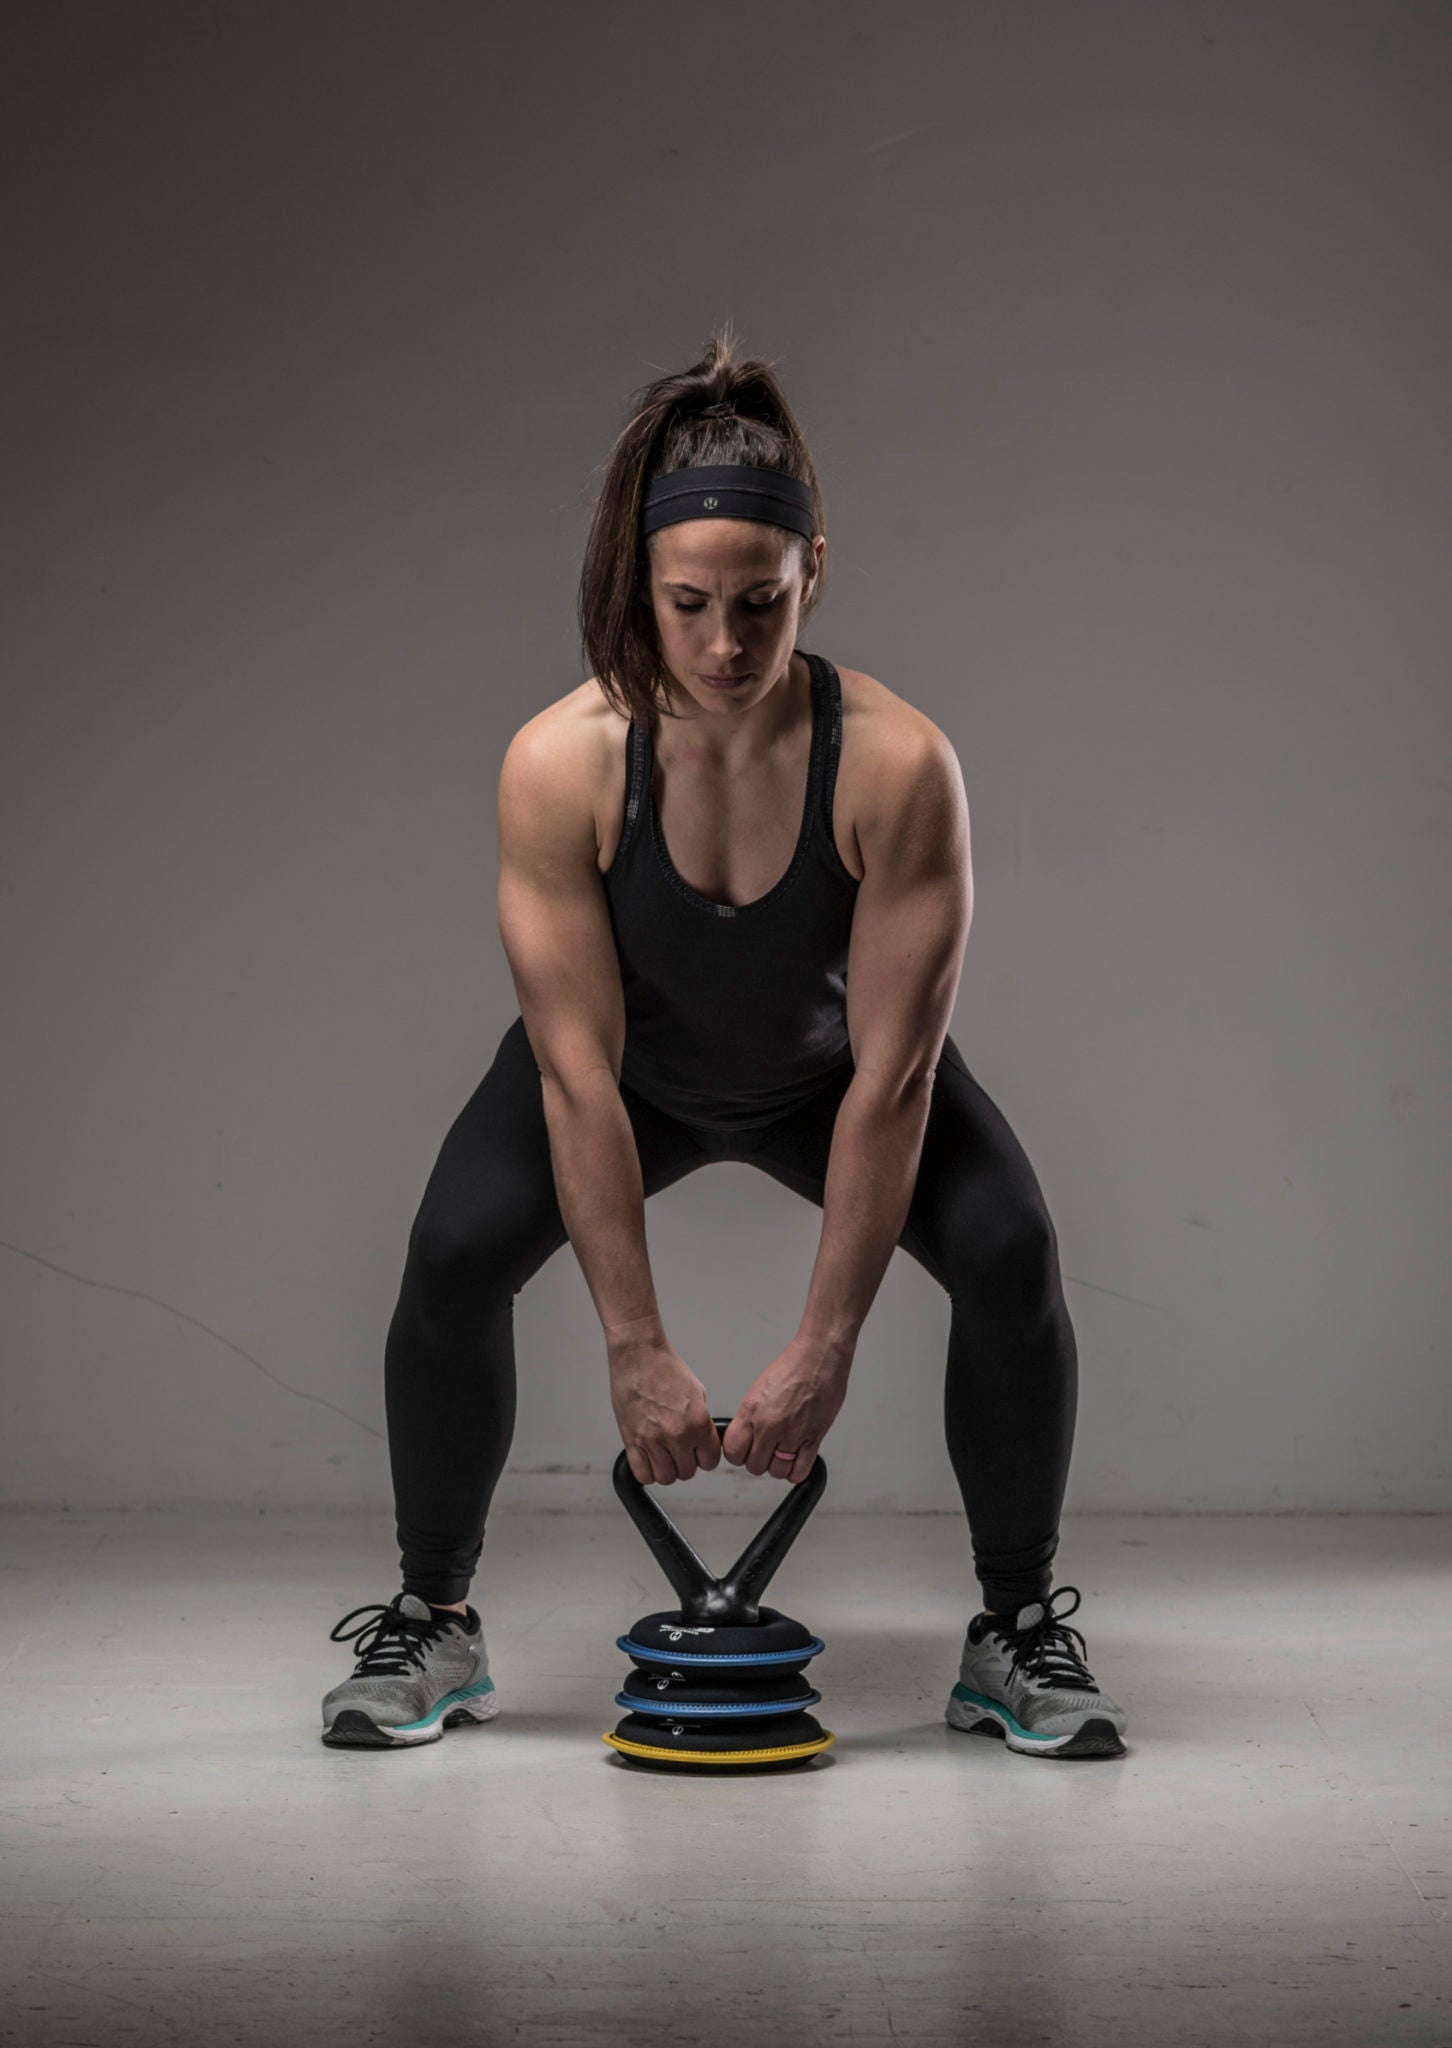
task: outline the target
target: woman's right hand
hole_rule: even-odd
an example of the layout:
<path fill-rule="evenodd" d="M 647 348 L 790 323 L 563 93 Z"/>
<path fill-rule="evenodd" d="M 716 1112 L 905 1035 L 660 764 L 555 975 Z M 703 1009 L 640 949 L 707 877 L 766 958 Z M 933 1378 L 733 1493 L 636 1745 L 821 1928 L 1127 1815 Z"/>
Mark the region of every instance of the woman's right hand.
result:
<path fill-rule="evenodd" d="M 637 1341 L 609 1346 L 611 1400 L 631 1471 L 640 1484 L 669 1484 L 715 1468 L 721 1459 L 721 1445 L 702 1382 L 661 1334 Z"/>

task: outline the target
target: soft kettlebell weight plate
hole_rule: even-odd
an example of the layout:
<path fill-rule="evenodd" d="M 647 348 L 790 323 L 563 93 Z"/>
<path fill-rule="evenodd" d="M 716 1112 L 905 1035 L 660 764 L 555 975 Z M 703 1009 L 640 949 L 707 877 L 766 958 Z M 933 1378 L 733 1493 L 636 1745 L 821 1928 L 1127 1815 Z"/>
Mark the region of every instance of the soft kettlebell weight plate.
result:
<path fill-rule="evenodd" d="M 699 1718 L 680 1716 L 661 1721 L 653 1717 L 629 1712 L 602 1740 L 633 1761 L 662 1764 L 674 1768 L 720 1769 L 748 1763 L 783 1764 L 806 1762 L 836 1740 L 809 1712 L 798 1712 L 767 1720 L 761 1727 L 739 1722 L 718 1724 Z"/>
<path fill-rule="evenodd" d="M 617 1646 L 646 1665 L 668 1661 L 692 1669 L 730 1664 L 768 1668 L 784 1676 L 800 1670 L 805 1662 L 825 1648 L 825 1644 L 797 1621 L 763 1605 L 760 1622 L 753 1626 L 713 1626 L 686 1620 L 679 1609 L 647 1615 L 634 1623 L 626 1636 L 617 1639 Z"/>

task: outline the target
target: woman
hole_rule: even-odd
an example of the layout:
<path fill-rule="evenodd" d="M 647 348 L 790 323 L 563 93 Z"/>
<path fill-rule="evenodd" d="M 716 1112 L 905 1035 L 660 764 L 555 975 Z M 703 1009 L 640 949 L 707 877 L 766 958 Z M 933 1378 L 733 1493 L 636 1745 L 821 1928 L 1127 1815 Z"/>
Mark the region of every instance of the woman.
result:
<path fill-rule="evenodd" d="M 843 1403 L 856 1339 L 896 1243 L 950 1294 L 945 1425 L 986 1607 L 969 1625 L 949 1724 L 999 1734 L 1024 1755 L 1121 1754 L 1124 1716 L 1083 1664 L 1084 1641 L 1048 1598 L 1077 1405 L 1077 1348 L 1061 1289 L 1055 1233 L 1029 1160 L 947 1033 L 973 908 L 968 809 L 954 749 L 933 722 L 871 677 L 796 647 L 822 590 L 823 505 L 811 456 L 772 369 L 717 335 L 698 364 L 649 386 L 616 443 L 588 540 L 579 603 L 589 680 L 527 721 L 506 750 L 499 786 L 499 922 L 521 1010 L 444 1143 L 415 1220 L 385 1354 L 386 1404 L 404 1587 L 392 1602 L 345 1615 L 332 1637 L 357 1644 L 357 1667 L 322 1703 L 326 1742 L 408 1746 L 497 1711 L 480 1618 L 466 1600 L 515 1421 L 514 1296 L 559 1247 L 573 1245 L 604 1331 L 614 1413 L 636 1479 L 668 1485 L 727 1461 L 799 1484 Z M 668 1341 L 648 1268 L 643 1200 L 712 1159 L 746 1161 L 824 1209 L 823 1234 L 798 1331 L 760 1374 L 720 1440 L 703 1385 Z"/>

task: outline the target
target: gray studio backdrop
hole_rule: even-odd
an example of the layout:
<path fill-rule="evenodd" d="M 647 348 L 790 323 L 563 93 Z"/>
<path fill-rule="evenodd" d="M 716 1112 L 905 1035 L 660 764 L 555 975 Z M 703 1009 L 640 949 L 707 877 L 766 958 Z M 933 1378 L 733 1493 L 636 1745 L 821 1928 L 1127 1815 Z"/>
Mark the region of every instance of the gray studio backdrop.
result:
<path fill-rule="evenodd" d="M 488 6 L 327 4 L 23 8 L 7 74 L 3 841 L 3 1483 L 7 1499 L 46 1504 L 386 1502 L 381 1359 L 409 1226 L 440 1143 L 517 1011 L 495 919 L 497 766 L 517 725 L 582 679 L 573 604 L 590 503 L 632 389 L 691 360 L 722 318 L 777 365 L 818 455 L 828 507 L 830 590 L 805 642 L 921 705 L 956 744 L 972 808 L 977 901 L 953 1033 L 1029 1151 L 1056 1222 L 1082 1370 L 1070 1509 L 1445 1509 L 1449 1499 L 1447 1081 L 1448 11 L 1433 5 Z M 742 1163 L 706 1168 L 647 1207 L 653 1265 L 671 1336 L 726 1413 L 796 1326 L 820 1214 Z M 948 1302 L 899 1251 L 862 1335 L 848 1404 L 828 1441 L 832 1507 L 958 1510 L 940 1424 Z M 500 1504 L 606 1507 L 618 1440 L 590 1296 L 567 1247 L 517 1300 L 520 1420 Z M 692 1503 L 763 1505 L 768 1484 L 721 1470 Z"/>

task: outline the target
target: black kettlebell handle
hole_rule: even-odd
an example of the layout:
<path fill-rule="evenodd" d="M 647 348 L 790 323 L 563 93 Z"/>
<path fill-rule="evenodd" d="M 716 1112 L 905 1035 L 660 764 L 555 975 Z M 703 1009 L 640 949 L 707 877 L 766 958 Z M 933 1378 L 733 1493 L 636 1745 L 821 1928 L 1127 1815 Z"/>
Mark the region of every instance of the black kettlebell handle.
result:
<path fill-rule="evenodd" d="M 724 1577 L 715 1578 L 663 1509 L 636 1478 L 623 1448 L 613 1467 L 613 1486 L 680 1598 L 682 1616 L 687 1621 L 725 1626 L 756 1626 L 760 1620 L 758 1601 L 825 1489 L 828 1470 L 818 1454 L 807 1478 L 793 1486 Z M 733 1418 L 711 1418 L 722 1439 Z"/>

